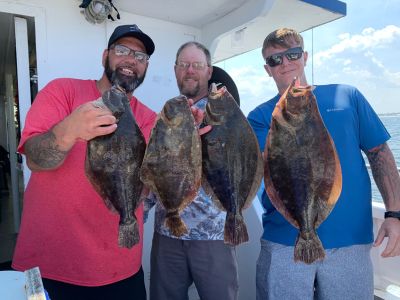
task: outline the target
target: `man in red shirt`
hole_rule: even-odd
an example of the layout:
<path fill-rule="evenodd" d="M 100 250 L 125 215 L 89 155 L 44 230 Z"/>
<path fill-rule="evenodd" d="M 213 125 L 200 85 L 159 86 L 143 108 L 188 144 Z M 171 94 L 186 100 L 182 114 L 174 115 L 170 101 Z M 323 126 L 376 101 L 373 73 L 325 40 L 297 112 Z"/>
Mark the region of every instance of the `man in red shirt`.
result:
<path fill-rule="evenodd" d="M 14 255 L 12 267 L 20 272 L 39 265 L 46 290 L 52 299 L 146 299 L 143 272 L 141 267 L 143 234 L 143 205 L 139 206 L 135 213 L 139 223 L 140 242 L 130 249 L 118 247 L 118 229 L 119 215 L 111 212 L 86 178 L 84 170 L 87 141 L 95 137 L 110 134 L 117 129 L 116 119 L 108 109 L 99 107 L 92 103 L 110 88 L 113 76 L 117 77 L 127 92 L 131 108 L 138 125 L 147 141 L 157 115 L 132 95 L 134 89 L 143 82 L 148 65 L 148 60 L 155 48 L 153 41 L 135 25 L 123 25 L 117 27 L 109 39 L 108 46 L 103 53 L 104 72 L 99 81 L 64 78 L 53 80 L 39 92 L 27 116 L 18 151 L 26 155 L 27 163 L 32 172 L 24 197 L 24 206 L 20 231 Z"/>

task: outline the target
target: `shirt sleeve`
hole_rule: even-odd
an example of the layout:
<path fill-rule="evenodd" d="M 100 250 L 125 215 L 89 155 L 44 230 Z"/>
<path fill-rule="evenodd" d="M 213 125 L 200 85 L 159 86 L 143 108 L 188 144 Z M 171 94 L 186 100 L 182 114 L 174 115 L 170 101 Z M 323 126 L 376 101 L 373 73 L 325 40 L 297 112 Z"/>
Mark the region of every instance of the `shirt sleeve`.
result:
<path fill-rule="evenodd" d="M 18 148 L 18 152 L 24 153 L 24 145 L 27 139 L 33 136 L 46 132 L 62 120 L 71 113 L 71 108 L 72 106 L 70 102 L 71 94 L 60 82 L 59 80 L 53 80 L 42 89 L 37 95 L 27 114 L 25 123 L 20 142 Z"/>
<path fill-rule="evenodd" d="M 376 113 L 366 99 L 359 90 L 355 89 L 353 96 L 356 100 L 357 110 L 359 122 L 360 147 L 363 151 L 367 151 L 375 147 L 384 143 L 390 139 L 390 135 L 386 129 L 382 122 Z"/>

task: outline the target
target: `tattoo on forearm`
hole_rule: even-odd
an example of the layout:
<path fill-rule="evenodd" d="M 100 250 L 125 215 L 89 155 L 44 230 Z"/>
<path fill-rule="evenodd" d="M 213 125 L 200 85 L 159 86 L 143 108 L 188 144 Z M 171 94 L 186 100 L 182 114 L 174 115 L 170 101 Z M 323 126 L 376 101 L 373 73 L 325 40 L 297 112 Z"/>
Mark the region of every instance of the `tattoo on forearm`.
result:
<path fill-rule="evenodd" d="M 371 150 L 366 153 L 368 160 L 369 160 L 372 172 L 375 182 L 382 196 L 383 200 L 386 205 L 392 205 L 394 201 L 398 201 L 397 197 L 398 198 L 400 194 L 400 179 L 399 175 L 393 155 L 386 143 Z"/>
<path fill-rule="evenodd" d="M 38 166 L 44 169 L 51 169 L 56 167 L 64 160 L 66 155 L 69 151 L 63 151 L 59 150 L 56 141 L 56 137 L 51 130 L 46 133 L 37 136 L 27 140 L 24 146 L 27 157 Z"/>

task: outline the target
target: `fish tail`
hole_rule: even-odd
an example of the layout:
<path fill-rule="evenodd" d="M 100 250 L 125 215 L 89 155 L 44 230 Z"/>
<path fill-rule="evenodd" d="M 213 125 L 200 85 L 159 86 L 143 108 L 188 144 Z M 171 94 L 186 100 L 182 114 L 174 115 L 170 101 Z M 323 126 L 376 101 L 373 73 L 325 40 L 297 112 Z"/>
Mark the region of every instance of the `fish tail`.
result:
<path fill-rule="evenodd" d="M 136 220 L 132 219 L 125 223 L 120 223 L 119 226 L 118 245 L 121 247 L 127 248 L 131 248 L 139 242 L 140 238 L 138 225 Z"/>
<path fill-rule="evenodd" d="M 235 246 L 248 241 L 249 239 L 246 225 L 243 217 L 240 213 L 236 214 L 232 213 L 227 213 L 224 230 L 224 242 L 227 244 L 233 245 Z"/>
<path fill-rule="evenodd" d="M 186 225 L 184 223 L 180 217 L 177 210 L 173 212 L 167 213 L 165 223 L 166 221 L 166 225 L 174 236 L 179 237 L 183 235 L 184 234 L 188 233 Z"/>
<path fill-rule="evenodd" d="M 303 235 L 301 232 L 298 236 L 295 244 L 294 255 L 294 259 L 297 263 L 297 261 L 301 261 L 307 264 L 310 264 L 318 260 L 322 260 L 325 256 L 325 252 L 321 242 L 317 234 L 315 232 L 312 234 L 307 234 Z"/>

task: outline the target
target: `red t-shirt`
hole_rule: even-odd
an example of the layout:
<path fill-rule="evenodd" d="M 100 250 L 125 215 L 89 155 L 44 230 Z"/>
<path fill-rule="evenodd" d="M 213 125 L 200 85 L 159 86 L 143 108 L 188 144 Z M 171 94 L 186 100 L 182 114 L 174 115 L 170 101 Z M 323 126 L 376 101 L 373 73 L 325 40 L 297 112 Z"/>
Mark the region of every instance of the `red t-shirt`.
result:
<path fill-rule="evenodd" d="M 39 265 L 42 277 L 78 285 L 89 286 L 96 286 L 108 284 L 130 277 L 138 271 L 141 265 L 143 241 L 143 204 L 135 211 L 140 229 L 140 243 L 129 249 L 118 247 L 118 231 L 119 215 L 109 211 L 84 174 L 84 165 L 86 153 L 86 141 L 80 141 L 73 146 L 63 164 L 57 170 L 33 172 L 25 191 L 21 226 L 14 255 L 12 267 L 22 271 Z M 47 131 L 62 120 L 81 104 L 101 97 L 94 80 L 56 79 L 48 84 L 37 96 L 28 113 L 18 151 L 24 153 L 24 142 L 30 137 Z M 135 119 L 147 141 L 157 115 L 133 96 L 130 103 Z"/>

